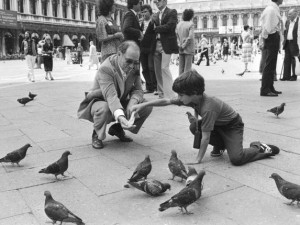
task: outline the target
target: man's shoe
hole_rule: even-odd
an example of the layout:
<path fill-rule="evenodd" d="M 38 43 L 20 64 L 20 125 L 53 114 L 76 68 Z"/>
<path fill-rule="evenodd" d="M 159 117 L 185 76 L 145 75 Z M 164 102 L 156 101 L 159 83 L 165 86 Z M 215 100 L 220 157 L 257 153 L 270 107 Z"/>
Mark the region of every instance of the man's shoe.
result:
<path fill-rule="evenodd" d="M 213 149 L 210 154 L 212 158 L 213 157 L 218 157 L 223 155 L 224 151 L 225 150 L 222 150 L 214 146 Z"/>
<path fill-rule="evenodd" d="M 278 95 L 278 94 L 282 94 L 282 92 L 281 91 L 273 90 L 272 92 Z"/>
<path fill-rule="evenodd" d="M 288 81 L 297 81 L 297 76 L 292 76 L 290 80 Z"/>
<path fill-rule="evenodd" d="M 158 95 L 158 92 L 156 91 L 154 91 L 154 95 Z"/>
<path fill-rule="evenodd" d="M 269 155 L 275 155 L 279 153 L 280 151 L 280 149 L 276 146 L 268 144 L 265 144 L 261 143 L 260 146 L 260 153 L 265 153 Z"/>
<path fill-rule="evenodd" d="M 288 78 L 281 78 L 280 81 L 287 81 L 291 79 Z"/>
<path fill-rule="evenodd" d="M 265 94 L 263 93 L 261 93 L 260 96 L 269 97 L 277 97 L 278 95 L 278 94 L 271 92 Z"/>
<path fill-rule="evenodd" d="M 110 134 L 112 136 L 117 136 L 120 140 L 122 142 L 132 142 L 133 140 L 133 139 L 125 135 L 125 133 L 123 129 L 119 123 L 115 123 L 117 124 L 113 124 L 109 129 L 108 134 Z"/>
<path fill-rule="evenodd" d="M 94 129 L 92 136 L 92 147 L 96 149 L 102 149 L 104 146 L 102 141 L 98 139 L 98 136 L 96 132 L 95 131 Z"/>

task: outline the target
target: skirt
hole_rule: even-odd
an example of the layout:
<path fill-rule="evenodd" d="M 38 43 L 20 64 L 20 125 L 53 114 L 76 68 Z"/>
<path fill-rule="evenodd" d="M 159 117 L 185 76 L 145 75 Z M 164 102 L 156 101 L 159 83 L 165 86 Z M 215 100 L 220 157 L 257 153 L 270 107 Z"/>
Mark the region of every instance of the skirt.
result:
<path fill-rule="evenodd" d="M 252 47 L 251 43 L 244 43 L 242 46 L 242 62 L 247 63 L 251 62 L 253 60 L 251 59 L 252 53 Z"/>
<path fill-rule="evenodd" d="M 44 70 L 47 72 L 51 72 L 53 68 L 53 60 L 52 56 L 45 55 L 43 56 L 44 62 Z"/>

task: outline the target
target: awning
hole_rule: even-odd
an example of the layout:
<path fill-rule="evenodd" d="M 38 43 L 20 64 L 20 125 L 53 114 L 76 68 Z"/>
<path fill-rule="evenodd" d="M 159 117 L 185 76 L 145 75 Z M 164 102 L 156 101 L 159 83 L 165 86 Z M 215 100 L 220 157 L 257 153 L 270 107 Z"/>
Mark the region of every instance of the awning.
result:
<path fill-rule="evenodd" d="M 60 40 L 61 40 L 60 36 L 58 34 L 54 34 L 53 39 Z"/>
<path fill-rule="evenodd" d="M 72 40 L 78 39 L 77 35 L 73 35 L 72 38 Z"/>
<path fill-rule="evenodd" d="M 32 33 L 31 37 L 34 38 L 34 37 L 39 38 L 39 35 L 36 33 Z"/>
<path fill-rule="evenodd" d="M 6 37 L 12 37 L 12 34 L 9 32 L 7 32 L 3 35 Z"/>
<path fill-rule="evenodd" d="M 70 39 L 68 35 L 64 35 L 63 38 L 62 46 L 65 47 L 65 46 L 69 46 L 73 47 L 74 45 L 72 41 Z"/>
<path fill-rule="evenodd" d="M 86 40 L 86 38 L 83 34 L 80 39 L 82 40 Z"/>

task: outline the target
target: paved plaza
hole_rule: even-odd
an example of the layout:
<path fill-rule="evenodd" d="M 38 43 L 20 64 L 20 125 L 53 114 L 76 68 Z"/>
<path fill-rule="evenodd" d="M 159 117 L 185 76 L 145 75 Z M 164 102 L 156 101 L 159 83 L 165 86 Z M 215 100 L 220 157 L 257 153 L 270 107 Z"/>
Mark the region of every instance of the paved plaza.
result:
<path fill-rule="evenodd" d="M 87 58 L 84 58 L 84 66 L 68 65 L 64 61 L 54 60 L 54 81 L 45 81 L 43 70 L 36 70 L 36 83 L 27 82 L 25 61 L 0 61 L 0 157 L 28 143 L 32 145 L 25 159 L 20 163 L 20 167 L 2 163 L 0 167 L 0 225 L 30 225 L 47 224 L 50 220 L 44 213 L 45 190 L 49 190 L 55 200 L 62 202 L 88 225 L 188 225 L 192 224 L 213 225 L 292 225 L 300 224 L 300 207 L 285 205 L 289 201 L 279 194 L 273 179 L 268 178 L 273 173 L 277 173 L 289 181 L 300 184 L 300 81 L 294 82 L 277 81 L 274 87 L 284 93 L 277 98 L 259 97 L 260 79 L 258 68 L 260 56 L 256 56 L 253 64 L 249 66 L 250 72 L 241 77 L 234 75 L 243 71 L 243 64 L 237 59 L 231 59 L 226 63 L 221 60 L 207 68 L 203 62 L 200 67 L 193 65 L 206 79 L 206 93 L 216 96 L 228 103 L 241 115 L 245 124 L 244 144 L 247 148 L 251 142 L 256 140 L 277 145 L 281 148 L 280 154 L 274 157 L 237 167 L 230 163 L 226 152 L 222 157 L 212 158 L 209 154 L 213 147 L 210 146 L 201 164 L 194 166 L 198 172 L 203 169 L 207 172 L 203 180 L 204 185 L 201 198 L 187 209 L 194 214 L 184 215 L 175 207 L 162 212 L 158 211 L 159 205 L 181 190 L 185 184 L 180 179 L 168 180 L 171 176 L 168 166 L 171 150 L 175 149 L 183 163 L 193 162 L 198 151 L 192 148 L 193 138 L 189 131 L 189 123 L 185 113 L 192 108 L 172 106 L 155 108 L 138 135 L 126 133 L 135 140 L 130 143 L 121 143 L 114 137 L 107 135 L 104 149 L 96 150 L 91 147 L 92 124 L 78 119 L 76 114 L 79 103 L 83 100 L 84 92 L 91 88 L 96 68 L 88 69 Z M 152 171 L 148 177 L 171 183 L 171 190 L 158 197 L 151 197 L 142 192 L 132 188 L 123 188 L 127 180 L 132 174 L 136 166 L 149 153 L 152 163 Z M 66 149 L 73 153 L 69 157 L 69 168 L 64 178 L 57 182 L 53 175 L 41 174 L 37 172 L 58 159 Z M 284 113 L 278 118 L 265 110 L 285 102 L 286 106 Z M 29 91 L 38 94 L 35 100 L 23 107 L 15 99 L 27 96 Z M 279 77 L 283 58 L 279 55 L 277 72 Z M 178 75 L 178 66 L 171 65 L 174 78 Z M 158 98 L 150 93 L 144 96 L 149 100 Z"/>

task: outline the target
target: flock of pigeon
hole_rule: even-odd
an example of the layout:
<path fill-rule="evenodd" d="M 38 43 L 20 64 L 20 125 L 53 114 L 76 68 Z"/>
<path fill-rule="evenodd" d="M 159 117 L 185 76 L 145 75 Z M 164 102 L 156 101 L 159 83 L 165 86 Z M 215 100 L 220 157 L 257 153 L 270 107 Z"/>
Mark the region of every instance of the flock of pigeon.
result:
<path fill-rule="evenodd" d="M 160 204 L 159 211 L 163 211 L 172 207 L 179 207 L 182 213 L 191 214 L 186 208 L 200 198 L 203 187 L 202 181 L 205 174 L 205 170 L 201 170 L 198 174 L 194 167 L 188 166 L 188 173 L 185 167 L 181 160 L 178 159 L 176 151 L 172 150 L 170 159 L 168 165 L 169 169 L 172 174 L 171 181 L 176 177 L 181 178 L 181 181 L 186 180 L 186 186 L 179 192 L 166 201 Z M 171 190 L 171 187 L 169 183 L 163 183 L 154 179 L 146 179 L 152 169 L 151 159 L 148 154 L 143 162 L 139 163 L 128 182 L 124 187 L 128 188 L 131 186 L 151 196 L 158 196 L 162 194 L 167 190 Z M 45 207 L 44 205 L 45 214 L 52 220 L 54 225 L 57 221 L 62 222 L 70 222 L 79 225 L 83 225 L 84 222 L 61 203 L 54 200 L 50 192 L 45 190 Z M 274 179 L 278 189 L 281 194 L 288 199 L 291 200 L 290 205 L 297 201 L 297 205 L 300 206 L 300 185 L 294 184 L 286 181 L 277 174 L 275 172 L 269 177 Z M 38 173 L 53 174 L 58 181 L 57 175 L 61 175 L 65 177 L 64 173 L 68 170 L 68 156 L 71 155 L 70 151 L 65 151 L 62 155 L 60 159 L 39 171 Z M 0 159 L 0 163 L 10 163 L 14 165 L 16 163 L 19 167 L 19 162 L 25 158 L 28 148 L 32 147 L 29 143 L 20 148 L 11 152 L 4 157 Z M 28 96 L 17 100 L 21 104 L 25 105 L 34 99 L 37 95 L 30 92 Z M 274 113 L 278 117 L 284 110 L 285 102 L 280 105 L 266 111 Z M 191 114 L 187 112 L 188 118 L 191 123 L 197 121 Z"/>

